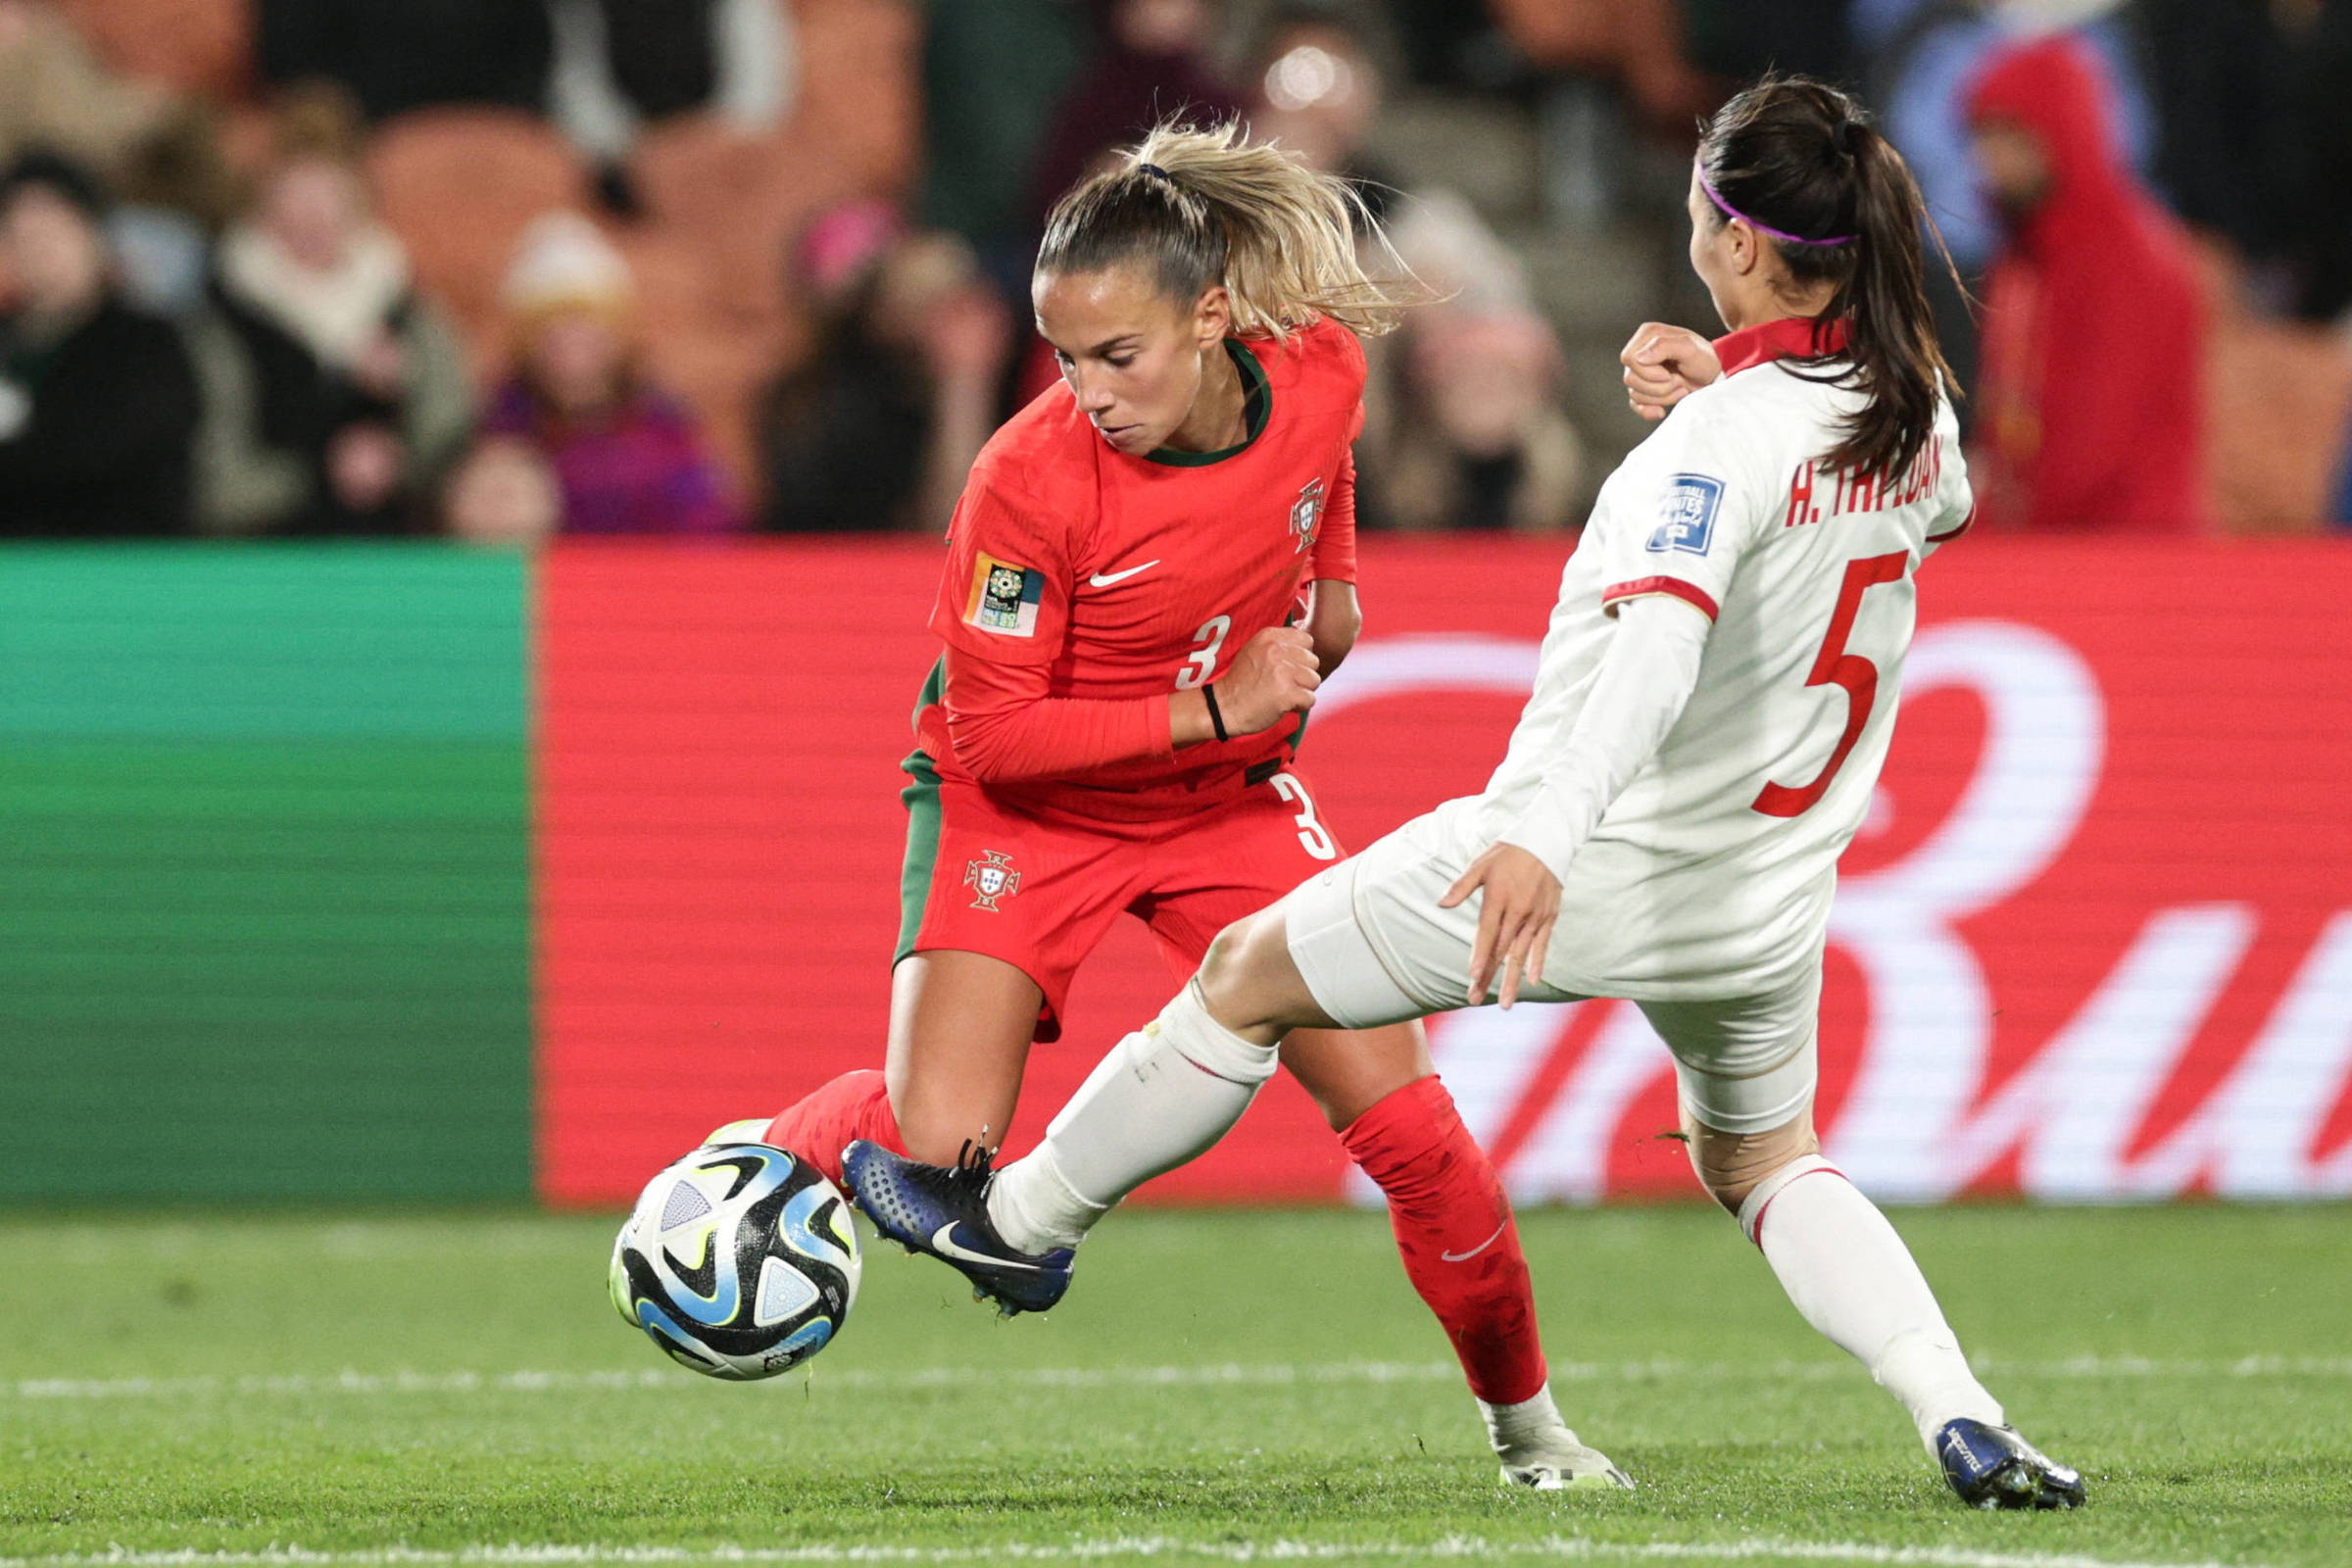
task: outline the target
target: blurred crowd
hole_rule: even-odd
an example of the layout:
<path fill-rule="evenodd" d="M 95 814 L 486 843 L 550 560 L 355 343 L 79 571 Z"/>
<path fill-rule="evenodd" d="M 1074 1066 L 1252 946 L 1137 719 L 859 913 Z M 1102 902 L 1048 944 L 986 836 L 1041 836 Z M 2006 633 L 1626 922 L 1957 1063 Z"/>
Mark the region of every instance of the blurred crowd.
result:
<path fill-rule="evenodd" d="M 1639 424 L 1574 393 L 1615 370 L 1567 321 L 1581 299 L 1632 297 L 1689 302 L 1675 234 L 1693 122 L 1740 80 L 1777 67 L 1859 85 L 1919 173 L 1954 264 L 1938 298 L 1988 527 L 2173 533 L 2352 525 L 2342 456 L 2352 389 L 2352 0 L 0 0 L 0 535 L 264 537 L 436 534 L 517 545 L 557 535 L 941 530 L 968 464 L 1000 420 L 1055 374 L 1028 320 L 1028 261 L 1053 198 L 1162 115 L 1246 119 L 1252 132 L 1355 181 L 1403 262 L 1441 298 L 1376 349 L 1359 463 L 1366 527 L 1565 530 Z M 1499 212 L 1486 161 L 1525 166 L 1528 204 Z"/>

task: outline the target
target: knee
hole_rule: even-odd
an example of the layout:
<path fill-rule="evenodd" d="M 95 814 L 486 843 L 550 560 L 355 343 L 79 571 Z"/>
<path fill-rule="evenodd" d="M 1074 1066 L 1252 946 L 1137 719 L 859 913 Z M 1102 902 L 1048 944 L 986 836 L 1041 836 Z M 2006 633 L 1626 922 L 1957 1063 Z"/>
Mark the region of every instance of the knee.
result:
<path fill-rule="evenodd" d="M 1291 963 L 1284 918 L 1279 906 L 1238 920 L 1219 934 L 1205 955 L 1198 976 L 1202 1002 L 1222 1028 L 1255 1039 L 1264 1031 L 1266 1044 L 1291 1029 L 1323 1021 L 1310 1003 L 1302 1000 L 1301 986 Z"/>
<path fill-rule="evenodd" d="M 1751 1133 L 1728 1133 L 1699 1123 L 1686 1105 L 1682 1113 L 1682 1125 L 1691 1165 L 1705 1189 L 1724 1208 L 1737 1215 L 1752 1190 L 1768 1176 L 1799 1157 L 1819 1153 L 1820 1146 L 1809 1106 L 1789 1121 L 1772 1129 Z"/>
<path fill-rule="evenodd" d="M 1231 923 L 1211 942 L 1199 972 L 1200 983 L 1212 1007 L 1237 999 L 1252 974 L 1261 973 L 1272 949 L 1286 949 L 1280 916 L 1269 910 L 1262 910 Z"/>

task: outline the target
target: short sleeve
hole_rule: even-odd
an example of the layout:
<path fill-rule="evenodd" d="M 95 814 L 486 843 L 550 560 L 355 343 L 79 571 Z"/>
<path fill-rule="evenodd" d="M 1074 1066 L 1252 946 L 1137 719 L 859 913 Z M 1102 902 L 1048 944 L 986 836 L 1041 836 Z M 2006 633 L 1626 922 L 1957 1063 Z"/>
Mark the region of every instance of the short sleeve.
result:
<path fill-rule="evenodd" d="M 1066 527 L 1037 514 L 1036 504 L 976 472 L 957 505 L 950 526 L 948 558 L 929 626 L 949 646 L 978 659 L 1010 664 L 1045 664 L 1057 658 L 1065 638 L 1072 584 Z"/>
<path fill-rule="evenodd" d="M 1715 404 L 1686 403 L 1639 452 L 1631 473 L 1632 487 L 1609 508 L 1600 538 L 1604 609 L 1631 598 L 1658 594 L 1679 598 L 1716 619 L 1740 560 L 1754 535 L 1761 498 Z"/>

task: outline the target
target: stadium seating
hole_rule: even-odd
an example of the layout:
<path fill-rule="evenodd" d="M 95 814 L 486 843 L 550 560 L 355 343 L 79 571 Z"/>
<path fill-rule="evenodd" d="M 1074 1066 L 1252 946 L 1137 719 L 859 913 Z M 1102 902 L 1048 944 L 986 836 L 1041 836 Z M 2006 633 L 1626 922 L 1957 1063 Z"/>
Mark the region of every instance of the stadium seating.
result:
<path fill-rule="evenodd" d="M 2209 466 L 2214 478 L 2217 514 L 2231 534 L 2312 533 L 2322 526 L 2352 423 L 2352 361 L 2339 332 L 2260 317 L 2239 307 L 2217 316 L 2208 369 Z"/>
<path fill-rule="evenodd" d="M 530 220 L 550 210 L 580 207 L 584 199 L 585 170 L 567 142 L 544 122 L 519 112 L 488 109 L 433 109 L 399 117 L 384 126 L 368 151 L 368 167 L 383 214 L 409 247 L 418 283 L 440 298 L 464 327 L 478 356 L 494 343 L 499 286 L 516 239 Z"/>
<path fill-rule="evenodd" d="M 239 95 L 250 79 L 253 45 L 253 0 L 59 0 L 58 9 L 116 71 L 186 91 L 226 99 Z"/>

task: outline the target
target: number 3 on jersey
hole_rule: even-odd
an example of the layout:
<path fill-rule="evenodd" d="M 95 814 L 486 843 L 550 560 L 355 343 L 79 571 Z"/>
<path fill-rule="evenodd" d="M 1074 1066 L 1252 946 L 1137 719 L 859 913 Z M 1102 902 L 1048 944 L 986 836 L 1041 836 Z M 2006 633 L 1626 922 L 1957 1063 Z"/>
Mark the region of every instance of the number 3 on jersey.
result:
<path fill-rule="evenodd" d="M 1230 614 L 1218 614 L 1202 624 L 1195 634 L 1196 647 L 1187 657 L 1186 665 L 1175 675 L 1175 686 L 1179 691 L 1196 689 L 1205 684 L 1213 673 L 1218 656 L 1232 623 Z"/>
<path fill-rule="evenodd" d="M 1793 787 L 1769 782 L 1754 801 L 1752 808 L 1768 816 L 1795 817 L 1819 803 L 1856 743 L 1874 709 L 1879 671 L 1873 661 L 1844 651 L 1863 597 L 1870 587 L 1901 580 L 1909 561 L 1907 551 L 1848 562 L 1830 624 L 1806 682 L 1807 687 L 1833 684 L 1843 688 L 1848 698 L 1845 725 L 1824 768 L 1809 784 Z"/>
<path fill-rule="evenodd" d="M 1316 860 L 1331 860 L 1337 858 L 1337 846 L 1317 817 L 1315 806 L 1299 779 L 1289 772 L 1276 772 L 1268 781 L 1283 800 L 1299 808 L 1293 819 L 1299 829 L 1297 836 L 1302 847 Z"/>

